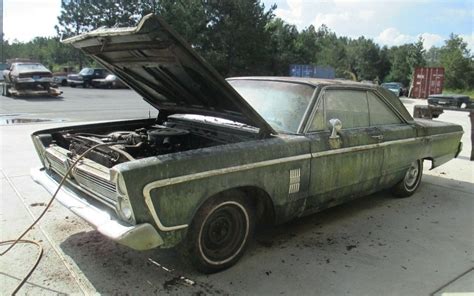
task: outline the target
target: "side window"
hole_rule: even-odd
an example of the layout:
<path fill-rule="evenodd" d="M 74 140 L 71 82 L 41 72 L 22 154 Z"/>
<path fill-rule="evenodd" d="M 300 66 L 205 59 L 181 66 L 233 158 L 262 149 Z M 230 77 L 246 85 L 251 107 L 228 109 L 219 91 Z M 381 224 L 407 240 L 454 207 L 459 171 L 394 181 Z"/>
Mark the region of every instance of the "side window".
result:
<path fill-rule="evenodd" d="M 402 122 L 384 102 L 374 94 L 371 91 L 367 92 L 370 118 L 370 125 L 373 126 L 381 125 L 398 124 Z"/>
<path fill-rule="evenodd" d="M 367 96 L 365 91 L 347 90 L 329 90 L 324 93 L 326 116 L 326 126 L 329 120 L 335 118 L 341 120 L 343 128 L 344 129 L 363 127 L 369 127 L 369 116 L 367 100 Z"/>
<path fill-rule="evenodd" d="M 317 109 L 314 117 L 309 128 L 309 132 L 325 130 L 326 129 L 326 125 L 324 115 L 324 100 L 321 100 L 316 107 Z"/>

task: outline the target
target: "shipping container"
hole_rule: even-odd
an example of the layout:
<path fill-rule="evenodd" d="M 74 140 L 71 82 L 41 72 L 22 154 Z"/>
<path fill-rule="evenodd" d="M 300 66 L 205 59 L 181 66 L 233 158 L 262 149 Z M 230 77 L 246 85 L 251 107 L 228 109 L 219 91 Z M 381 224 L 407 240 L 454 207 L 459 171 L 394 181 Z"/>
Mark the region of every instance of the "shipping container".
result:
<path fill-rule="evenodd" d="M 298 64 L 291 64 L 290 67 L 289 71 L 289 75 L 292 77 L 308 77 L 317 78 L 334 79 L 335 77 L 335 69 L 332 67 L 316 66 L 310 65 L 304 64 L 306 65 Z"/>
<path fill-rule="evenodd" d="M 410 97 L 415 98 L 419 98 L 426 99 L 429 95 L 434 94 L 441 94 L 443 90 L 444 81 L 445 77 L 445 71 L 443 67 L 416 67 L 412 79 L 410 91 Z"/>

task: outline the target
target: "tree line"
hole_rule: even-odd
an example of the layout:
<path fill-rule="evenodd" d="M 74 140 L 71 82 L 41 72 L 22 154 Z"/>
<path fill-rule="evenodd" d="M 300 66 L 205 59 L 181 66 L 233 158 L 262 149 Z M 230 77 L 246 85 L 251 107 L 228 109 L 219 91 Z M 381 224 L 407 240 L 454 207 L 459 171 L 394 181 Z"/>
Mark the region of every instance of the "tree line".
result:
<path fill-rule="evenodd" d="M 159 14 L 212 65 L 224 76 L 257 75 L 289 75 L 289 64 L 309 64 L 334 67 L 337 77 L 355 80 L 398 81 L 408 86 L 415 66 L 443 66 L 446 72 L 445 86 L 449 88 L 462 89 L 474 89 L 474 70 L 473 57 L 465 42 L 459 35 L 451 34 L 443 46 L 424 50 L 422 38 L 413 43 L 390 47 L 378 45 L 372 40 L 362 36 L 356 39 L 336 35 L 331 29 L 324 25 L 318 28 L 311 25 L 302 30 L 275 16 L 276 4 L 268 8 L 258 0 L 160 0 L 156 1 L 126 0 L 62 0 L 62 9 L 56 26 L 57 38 L 38 37 L 29 42 L 7 42 L 4 46 L 5 58 L 30 58 L 38 60 L 56 71 L 65 66 L 81 67 L 93 63 L 71 46 L 60 43 L 60 39 L 80 34 L 102 26 L 111 27 L 135 26 L 142 16 L 151 13 Z"/>

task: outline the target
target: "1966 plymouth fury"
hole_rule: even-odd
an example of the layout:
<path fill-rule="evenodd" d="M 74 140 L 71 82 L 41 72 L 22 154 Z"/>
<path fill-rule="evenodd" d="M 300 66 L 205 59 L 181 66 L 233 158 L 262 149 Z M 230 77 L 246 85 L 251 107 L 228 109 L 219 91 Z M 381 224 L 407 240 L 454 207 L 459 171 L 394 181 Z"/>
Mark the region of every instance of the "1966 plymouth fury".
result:
<path fill-rule="evenodd" d="M 422 161 L 429 160 L 434 168 L 457 156 L 461 148 L 462 128 L 458 125 L 426 120 L 414 120 L 396 96 L 381 87 L 340 81 L 281 77 L 249 77 L 224 79 L 158 17 L 150 15 L 144 18 L 136 28 L 114 29 L 100 29 L 65 41 L 89 55 L 125 82 L 160 112 L 156 119 L 119 121 L 37 131 L 31 136 L 44 167 L 32 171 L 33 178 L 51 192 L 56 190 L 58 183 L 75 159 L 90 147 L 104 143 L 86 155 L 73 169 L 57 198 L 66 207 L 87 221 L 105 236 L 137 250 L 178 246 L 201 272 L 215 272 L 233 265 L 242 255 L 257 223 L 280 223 L 342 203 L 351 199 L 387 188 L 400 197 L 412 195 L 419 186 L 422 174 Z"/>

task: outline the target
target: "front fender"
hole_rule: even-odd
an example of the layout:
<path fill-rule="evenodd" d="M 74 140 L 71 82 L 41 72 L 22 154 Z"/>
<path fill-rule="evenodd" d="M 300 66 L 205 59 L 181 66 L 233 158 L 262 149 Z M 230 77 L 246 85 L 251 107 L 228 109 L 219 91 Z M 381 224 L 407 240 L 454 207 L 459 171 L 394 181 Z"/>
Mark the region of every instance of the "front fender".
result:
<path fill-rule="evenodd" d="M 122 164 L 116 167 L 123 174 L 137 222 L 143 223 L 148 222 L 154 224 L 161 233 L 181 232 L 190 224 L 195 213 L 206 199 L 219 193 L 231 189 L 245 187 L 259 188 L 270 196 L 276 212 L 275 218 L 282 217 L 293 217 L 298 214 L 306 197 L 309 186 L 309 162 L 310 156 L 308 139 L 300 136 L 277 138 L 251 141 L 194 150 L 134 161 Z"/>

